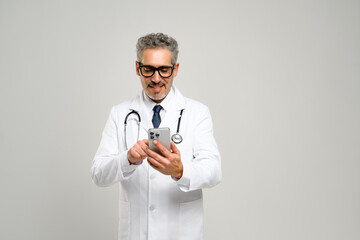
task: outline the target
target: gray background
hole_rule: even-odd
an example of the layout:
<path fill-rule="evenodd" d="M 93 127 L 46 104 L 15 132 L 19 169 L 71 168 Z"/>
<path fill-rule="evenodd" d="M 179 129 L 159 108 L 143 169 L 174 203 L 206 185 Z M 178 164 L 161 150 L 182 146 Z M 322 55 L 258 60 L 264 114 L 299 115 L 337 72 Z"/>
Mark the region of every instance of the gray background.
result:
<path fill-rule="evenodd" d="M 213 117 L 215 134 L 223 159 L 223 181 L 216 188 L 205 190 L 205 236 L 207 240 L 229 239 L 264 240 L 323 239 L 360 240 L 360 2 L 347 0 L 239 1 L 98 1 L 92 0 L 38 1 L 0 0 L 0 105 L 1 109 L 0 140 L 1 171 L 0 224 L 0 239 L 60 240 L 67 239 L 117 239 L 117 186 L 98 188 L 91 182 L 89 170 L 111 107 L 136 95 L 142 87 L 135 73 L 135 44 L 138 37 L 151 32 L 165 32 L 176 38 L 180 45 L 180 72 L 174 82 L 185 96 L 201 101 L 210 107 Z"/>

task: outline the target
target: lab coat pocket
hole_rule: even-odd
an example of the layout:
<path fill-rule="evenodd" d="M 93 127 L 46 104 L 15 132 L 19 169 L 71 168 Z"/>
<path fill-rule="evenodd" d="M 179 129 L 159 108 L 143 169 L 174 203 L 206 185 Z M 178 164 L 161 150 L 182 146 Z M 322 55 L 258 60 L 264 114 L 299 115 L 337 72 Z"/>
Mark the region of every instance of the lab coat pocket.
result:
<path fill-rule="evenodd" d="M 180 203 L 179 220 L 180 233 L 179 240 L 199 240 L 203 239 L 202 233 L 203 231 L 203 203 L 202 198 L 196 200 L 188 202 Z"/>
<path fill-rule="evenodd" d="M 119 201 L 119 234 L 119 239 L 122 240 L 127 240 L 129 239 L 130 225 L 130 204 L 131 203 L 120 200 Z"/>

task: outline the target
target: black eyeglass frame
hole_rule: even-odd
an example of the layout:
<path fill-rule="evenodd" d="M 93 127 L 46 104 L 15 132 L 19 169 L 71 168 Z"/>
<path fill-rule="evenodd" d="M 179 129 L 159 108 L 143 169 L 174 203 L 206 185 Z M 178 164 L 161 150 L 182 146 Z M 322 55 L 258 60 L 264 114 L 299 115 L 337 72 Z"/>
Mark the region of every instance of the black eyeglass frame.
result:
<path fill-rule="evenodd" d="M 172 76 L 173 72 L 173 71 L 175 68 L 175 64 L 172 66 L 161 66 L 157 68 L 153 66 L 149 65 L 141 65 L 141 64 L 139 61 L 138 64 L 139 68 L 140 72 L 139 70 L 140 74 L 144 77 L 148 77 L 147 78 L 151 77 L 155 74 L 156 70 L 160 76 L 164 78 L 168 78 Z M 144 67 L 149 67 L 153 69 L 153 74 L 149 76 L 145 76 L 142 72 L 142 68 Z M 170 75 L 165 77 L 165 76 L 162 75 L 159 70 L 162 68 L 167 68 L 171 69 L 171 71 Z"/>

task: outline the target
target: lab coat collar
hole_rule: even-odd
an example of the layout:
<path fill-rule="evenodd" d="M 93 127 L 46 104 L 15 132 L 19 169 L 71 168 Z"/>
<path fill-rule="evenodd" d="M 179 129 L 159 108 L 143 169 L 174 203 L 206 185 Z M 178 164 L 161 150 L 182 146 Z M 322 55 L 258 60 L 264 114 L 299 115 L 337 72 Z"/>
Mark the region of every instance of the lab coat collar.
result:
<path fill-rule="evenodd" d="M 180 111 L 186 108 L 186 102 L 184 97 L 178 89 L 173 85 L 172 88 L 174 95 L 167 104 L 167 110 L 165 118 L 162 121 L 159 127 L 170 127 L 173 123 L 178 121 L 178 117 L 180 116 Z M 134 110 L 140 113 L 141 118 L 141 126 L 147 131 L 148 129 L 153 127 L 151 122 L 152 116 L 150 116 L 148 110 L 149 106 L 146 105 L 146 99 L 144 99 L 144 94 L 142 90 L 142 93 L 137 96 L 132 102 L 130 106 L 129 111 Z"/>
<path fill-rule="evenodd" d="M 170 110 L 173 109 L 176 111 L 180 111 L 183 109 L 185 109 L 186 104 L 184 96 L 181 93 L 173 84 L 172 86 L 172 90 L 174 93 L 173 99 L 167 104 L 168 106 L 166 110 Z M 140 111 L 140 108 L 144 107 L 146 99 L 145 101 L 144 96 L 144 90 L 142 90 L 142 93 L 137 96 L 132 102 L 129 109 L 131 110 Z M 152 105 L 155 106 L 156 104 Z"/>

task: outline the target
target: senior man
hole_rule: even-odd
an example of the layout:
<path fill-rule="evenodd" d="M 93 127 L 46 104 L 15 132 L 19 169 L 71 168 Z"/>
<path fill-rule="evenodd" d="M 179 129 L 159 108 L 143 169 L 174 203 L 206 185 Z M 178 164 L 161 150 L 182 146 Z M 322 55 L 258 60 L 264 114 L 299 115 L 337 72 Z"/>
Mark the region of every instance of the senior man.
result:
<path fill-rule="evenodd" d="M 137 40 L 137 50 L 136 73 L 140 78 L 142 89 L 141 93 L 133 99 L 122 103 L 113 107 L 103 132 L 101 141 L 93 162 L 91 173 L 94 183 L 100 186 L 108 186 L 119 182 L 119 240 L 143 240 L 147 239 L 162 240 L 178 239 L 191 240 L 198 240 L 203 239 L 203 188 L 212 187 L 219 183 L 221 179 L 221 164 L 220 155 L 213 134 L 212 121 L 209 110 L 206 106 L 194 100 L 184 97 L 181 93 L 173 84 L 174 78 L 178 75 L 179 65 L 177 61 L 178 47 L 176 40 L 162 33 L 145 35 Z M 148 139 L 148 129 L 159 127 L 168 127 L 175 140 L 171 142 L 171 150 L 166 149 L 158 140 L 152 141 L 159 153 L 150 149 Z"/>

